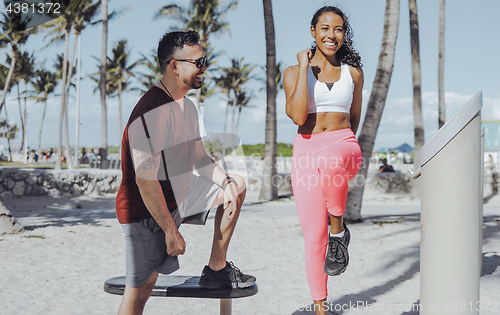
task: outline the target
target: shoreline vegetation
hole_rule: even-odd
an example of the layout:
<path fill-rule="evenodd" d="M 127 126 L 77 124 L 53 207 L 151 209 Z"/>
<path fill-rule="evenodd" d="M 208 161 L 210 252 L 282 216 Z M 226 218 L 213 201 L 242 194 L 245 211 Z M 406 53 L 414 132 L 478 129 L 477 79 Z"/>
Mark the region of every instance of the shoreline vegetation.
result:
<path fill-rule="evenodd" d="M 34 164 L 30 163 L 26 164 L 22 163 L 22 162 L 0 161 L 0 167 L 17 168 L 25 168 L 48 169 L 54 169 L 55 165 L 51 163 L 42 163 Z M 245 156 L 264 156 L 264 152 L 265 144 L 254 144 L 248 145 L 242 144 L 243 151 Z M 293 148 L 293 144 L 282 143 L 278 143 L 277 148 L 277 157 L 292 157 Z M 206 143 L 207 152 L 221 151 L 222 147 L 219 143 L 211 144 L 213 143 Z M 108 154 L 119 155 L 119 146 L 108 146 Z M 89 165 L 80 165 L 77 169 L 82 169 L 89 168 Z M 63 164 L 61 169 L 67 169 L 67 165 Z M 90 147 L 86 149 L 92 149 Z M 81 146 L 80 150 L 83 148 Z"/>

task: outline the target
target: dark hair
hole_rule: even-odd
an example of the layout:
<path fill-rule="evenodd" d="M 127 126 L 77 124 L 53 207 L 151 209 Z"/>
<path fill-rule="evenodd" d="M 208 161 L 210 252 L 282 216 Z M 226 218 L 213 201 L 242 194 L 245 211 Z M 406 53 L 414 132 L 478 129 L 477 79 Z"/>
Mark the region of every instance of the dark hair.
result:
<path fill-rule="evenodd" d="M 347 63 L 349 65 L 358 68 L 362 68 L 361 58 L 358 52 L 354 49 L 352 40 L 353 34 L 352 30 L 349 23 L 346 15 L 338 8 L 334 6 L 324 6 L 317 11 L 314 15 L 311 21 L 311 26 L 316 27 L 316 26 L 321 15 L 325 13 L 330 12 L 340 16 L 343 20 L 344 25 L 343 26 L 345 32 L 343 44 L 337 52 L 337 56 L 341 62 Z M 311 49 L 314 55 L 316 48 L 316 44 L 314 43 Z"/>
<path fill-rule="evenodd" d="M 168 61 L 172 60 L 174 54 L 177 49 L 182 49 L 186 45 L 192 46 L 199 44 L 199 40 L 200 36 L 198 32 L 190 30 L 191 31 L 179 31 L 167 32 L 162 38 L 159 42 L 157 52 L 158 61 L 163 72 Z"/>

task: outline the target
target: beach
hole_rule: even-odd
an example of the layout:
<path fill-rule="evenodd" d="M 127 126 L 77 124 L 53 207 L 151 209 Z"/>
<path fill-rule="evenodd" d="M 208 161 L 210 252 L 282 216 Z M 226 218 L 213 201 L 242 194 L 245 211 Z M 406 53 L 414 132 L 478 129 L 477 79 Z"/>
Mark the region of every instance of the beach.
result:
<path fill-rule="evenodd" d="M 103 292 L 103 284 L 108 278 L 125 275 L 125 259 L 123 231 L 115 216 L 113 193 L 101 196 L 69 198 L 36 197 L 4 200 L 4 204 L 25 228 L 20 234 L 0 235 L 0 279 L 0 314 L 116 314 L 121 297 Z M 361 212 L 365 220 L 359 224 L 351 224 L 350 264 L 346 272 L 338 277 L 330 277 L 328 284 L 328 306 L 332 314 L 418 314 L 419 292 L 419 276 L 420 202 L 405 195 L 383 194 L 373 191 L 366 191 Z M 304 267 L 304 244 L 293 196 L 274 201 L 261 203 L 244 203 L 228 252 L 228 258 L 245 272 L 256 276 L 259 292 L 255 296 L 233 300 L 233 314 L 314 314 Z M 494 195 L 484 206 L 483 270 L 480 282 L 483 307 L 481 314 L 499 314 L 500 307 L 500 198 Z M 208 260 L 213 232 L 213 212 L 204 226 L 182 225 L 180 231 L 187 242 L 186 253 L 179 258 L 181 267 L 175 274 L 180 275 L 198 276 Z M 219 301 L 207 299 L 173 298 L 151 297 L 146 306 L 144 314 L 219 314 Z"/>

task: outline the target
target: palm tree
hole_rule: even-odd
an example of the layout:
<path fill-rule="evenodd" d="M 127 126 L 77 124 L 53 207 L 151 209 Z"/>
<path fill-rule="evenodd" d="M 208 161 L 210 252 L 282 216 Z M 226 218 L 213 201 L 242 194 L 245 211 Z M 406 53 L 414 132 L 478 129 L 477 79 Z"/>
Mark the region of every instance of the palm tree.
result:
<path fill-rule="evenodd" d="M 242 108 L 245 107 L 249 107 L 248 103 L 254 98 L 254 96 L 252 92 L 244 88 L 241 89 L 241 90 L 236 93 L 236 104 L 238 107 L 238 116 L 236 124 L 235 134 L 237 135 L 238 133 L 239 124 L 241 115 Z"/>
<path fill-rule="evenodd" d="M 3 133 L 1 133 L 1 137 L 6 137 L 8 142 L 9 160 L 12 161 L 11 146 L 10 142 L 11 138 L 9 137 L 11 129 L 8 123 L 7 107 L 5 107 L 5 113 L 6 119 L 0 123 L 0 128 L 1 128 L 5 129 Z M 4 65 L 0 64 L 0 89 L 3 90 L 6 85 L 6 83 L 8 75 L 10 69 Z M 12 127 L 15 128 L 12 138 L 13 140 L 15 137 L 15 133 L 18 129 L 17 130 L 17 126 Z M 6 91 L 10 93 L 11 87 Z"/>
<path fill-rule="evenodd" d="M 66 67 L 64 67 L 64 56 L 60 54 L 56 55 L 56 60 L 54 64 L 56 80 L 61 81 L 64 75 L 64 69 L 70 69 L 70 77 L 68 73 L 67 79 L 66 81 L 70 83 L 70 87 L 77 87 L 72 82 L 72 80 L 75 75 L 74 66 L 72 68 L 69 63 L 70 62 L 66 62 Z M 68 168 L 72 168 L 69 163 L 72 163 L 72 161 L 68 161 L 70 156 L 69 139 L 68 113 L 68 112 L 65 105 L 65 109 L 63 113 L 63 122 L 62 122 L 64 129 L 64 134 L 65 140 L 64 147 L 67 153 L 66 154 L 67 158 L 66 160 L 68 163 Z M 64 88 L 65 92 L 65 96 L 68 100 L 70 90 Z M 56 163 L 57 166 L 57 160 Z"/>
<path fill-rule="evenodd" d="M 75 22 L 76 17 L 76 13 L 80 4 L 81 0 L 61 0 L 60 3 L 63 14 L 59 17 L 49 22 L 44 24 L 44 28 L 51 28 L 51 31 L 46 36 L 56 34 L 50 41 L 49 44 L 63 39 L 64 37 L 65 47 L 63 57 L 62 82 L 61 105 L 59 120 L 58 139 L 58 150 L 57 148 L 58 157 L 56 160 L 56 164 L 55 169 L 60 170 L 61 168 L 62 146 L 62 132 L 66 109 L 67 99 L 67 90 L 66 88 L 70 81 L 72 74 L 68 75 L 68 57 L 70 34 Z M 69 169 L 74 169 L 75 167 L 69 151 L 69 139 L 67 138 L 66 144 L 67 164 Z M 71 72 L 72 70 L 73 66 L 69 66 Z M 87 1 L 85 0 L 81 5 Z"/>
<path fill-rule="evenodd" d="M 64 63 L 64 56 L 61 54 L 57 54 L 53 65 L 55 72 L 56 79 L 58 82 L 62 79 L 64 67 L 63 61 Z M 72 72 L 70 81 L 72 80 L 76 73 L 75 71 L 71 71 Z M 69 63 L 70 62 L 66 62 L 66 69 L 70 68 Z M 74 87 L 76 86 L 72 83 L 69 83 Z M 73 69 L 74 70 L 74 66 Z"/>
<path fill-rule="evenodd" d="M 100 9 L 101 2 L 100 0 L 93 4 L 92 1 L 84 1 L 82 5 L 78 6 L 76 11 L 74 31 L 75 35 L 75 39 L 73 43 L 73 52 L 71 58 L 71 65 L 74 55 L 74 51 L 76 46 L 77 40 L 79 44 L 77 74 L 77 106 L 76 104 L 77 109 L 75 149 L 75 161 L 78 166 L 79 163 L 78 158 L 79 152 L 78 148 L 79 120 L 79 105 L 80 80 L 81 76 L 80 72 L 81 66 L 81 32 L 89 25 L 95 25 L 101 22 L 100 21 L 94 22 L 93 21 Z M 69 84 L 66 89 L 69 90 Z M 65 106 L 67 107 L 67 101 Z"/>
<path fill-rule="evenodd" d="M 273 179 L 276 174 L 276 167 L 277 145 L 276 140 L 277 136 L 276 121 L 276 98 L 277 90 L 276 85 L 277 71 L 276 60 L 274 24 L 271 0 L 263 0 L 266 44 L 266 72 L 267 76 L 266 83 L 267 105 L 266 120 L 266 131 L 264 159 L 264 167 L 263 180 L 261 186 L 260 199 L 270 200 L 278 198 L 278 189 L 276 185 L 273 185 Z"/>
<path fill-rule="evenodd" d="M 158 11 L 153 19 L 164 18 L 174 18 L 184 25 L 179 29 L 190 30 L 194 30 L 200 33 L 200 43 L 205 52 L 207 51 L 209 38 L 211 34 L 229 32 L 228 23 L 222 20 L 224 15 L 230 10 L 236 8 L 237 4 L 237 0 L 233 0 L 223 7 L 221 7 L 221 1 L 217 0 L 191 0 L 188 9 L 175 4 L 166 5 Z"/>
<path fill-rule="evenodd" d="M 223 68 L 225 67 L 217 68 L 222 74 L 218 77 L 214 77 L 217 86 L 223 90 L 223 93 L 228 97 L 228 108 L 232 102 L 233 115 L 232 116 L 232 126 L 231 130 L 232 134 L 235 134 L 235 117 L 237 101 L 236 95 L 242 90 L 244 84 L 254 78 L 251 74 L 255 66 L 243 63 L 243 58 L 240 59 L 234 58 L 231 61 L 231 67 Z M 227 107 L 224 128 L 224 135 L 226 132 L 228 109 Z M 225 154 L 225 142 L 224 140 L 223 155 Z"/>
<path fill-rule="evenodd" d="M 73 64 L 77 40 L 83 30 L 90 24 L 95 24 L 99 22 L 92 22 L 100 8 L 101 1 L 92 4 L 92 0 L 62 0 L 61 4 L 63 15 L 44 25 L 44 28 L 51 28 L 49 35 L 55 34 L 55 37 L 51 39 L 50 43 L 64 39 L 65 41 L 65 48 L 63 64 L 65 67 L 68 60 L 69 40 L 72 28 L 75 35 L 68 64 Z M 69 138 L 67 116 L 68 94 L 74 67 L 63 68 L 63 75 L 62 94 L 60 118 L 60 144 L 62 141 L 62 126 L 64 118 L 66 140 L 65 147 L 69 169 L 75 168 L 73 161 L 70 157 Z M 60 161 L 56 161 L 56 168 L 60 169 Z M 62 147 L 58 148 L 58 152 L 62 152 Z"/>
<path fill-rule="evenodd" d="M 29 55 L 28 53 L 23 53 L 21 59 L 19 60 L 23 60 L 21 70 L 21 76 L 23 81 L 25 85 L 24 98 L 24 112 L 23 114 L 24 118 L 23 135 L 23 139 L 25 159 L 25 163 L 27 163 L 28 152 L 27 141 L 27 99 L 28 85 L 34 77 L 35 73 L 34 66 L 35 68 L 35 60 L 33 54 Z M 18 85 L 19 88 L 19 82 Z"/>
<path fill-rule="evenodd" d="M 21 125 L 21 129 L 24 129 L 24 121 L 22 113 L 21 96 L 19 84 L 22 79 L 21 74 L 21 65 L 19 61 L 20 59 L 23 60 L 24 58 L 21 59 L 22 54 L 18 51 L 18 56 L 16 59 L 15 67 L 8 69 L 8 73 L 10 73 L 9 88 L 7 92 L 10 92 L 15 86 L 17 91 L 17 96 L 19 113 L 20 117 Z M 7 64 L 12 64 L 12 58 L 9 56 L 7 56 L 6 59 Z M 5 107 L 6 118 L 7 116 L 7 107 Z M 25 143 L 23 138 L 21 143 Z M 5 89 L 5 82 L 3 86 Z"/>
<path fill-rule="evenodd" d="M 7 92 L 9 89 L 10 82 L 16 63 L 19 52 L 19 47 L 26 42 L 30 35 L 37 32 L 38 28 L 34 27 L 28 30 L 26 29 L 28 21 L 26 20 L 22 20 L 20 15 L 12 13 L 10 16 L 2 13 L 3 19 L 0 23 L 2 28 L 2 32 L 0 35 L 0 47 L 5 46 L 10 44 L 11 48 L 11 56 L 10 69 L 5 82 L 1 101 L 0 102 L 0 113 L 4 105 Z"/>
<path fill-rule="evenodd" d="M 18 130 L 17 126 L 15 124 L 12 126 L 8 124 L 8 120 L 6 119 L 2 121 L 0 121 L 0 129 L 4 129 L 4 132 L 0 133 L 0 137 L 2 137 L 7 138 L 8 142 L 9 160 L 12 161 L 12 156 L 10 144 L 10 140 L 11 140 L 15 139 L 16 133 Z"/>
<path fill-rule="evenodd" d="M 26 110 L 27 100 L 27 88 L 28 84 L 31 80 L 34 75 L 35 60 L 34 59 L 34 53 L 22 52 L 18 51 L 18 57 L 16 63 L 15 68 L 12 74 L 11 82 L 17 86 L 18 104 L 21 123 L 22 135 L 22 139 L 21 144 L 25 146 L 24 150 L 26 151 L 26 119 L 27 114 Z M 20 85 L 21 81 L 24 81 L 25 89 L 23 93 L 20 92 Z M 24 114 L 21 103 L 21 98 L 24 94 Z M 7 63 L 11 63 L 11 59 L 8 55 L 6 59 Z"/>
<path fill-rule="evenodd" d="M 360 222 L 363 220 L 360 213 L 362 200 L 369 163 L 374 144 L 375 139 L 384 107 L 392 74 L 399 21 L 399 11 L 400 5 L 399 0 L 386 0 L 386 5 L 384 23 L 384 29 L 377 70 L 373 85 L 372 91 L 368 103 L 367 110 L 358 140 L 362 153 L 362 164 L 360 169 L 354 180 L 356 184 L 349 192 L 346 207 L 345 219 L 351 222 Z"/>
<path fill-rule="evenodd" d="M 413 85 L 413 92 L 414 132 L 415 141 L 414 150 L 414 160 L 413 158 L 414 168 L 418 168 L 420 165 L 420 150 L 423 146 L 425 141 L 424 136 L 424 129 L 422 113 L 421 90 L 421 73 L 419 49 L 419 41 L 418 18 L 417 7 L 416 0 L 409 0 L 410 29 L 411 39 L 412 63 Z M 420 181 L 415 181 L 412 190 L 412 194 L 414 197 L 419 195 Z"/>
<path fill-rule="evenodd" d="M 144 89 L 140 88 L 134 88 L 134 90 L 139 90 L 143 94 L 157 83 L 161 79 L 162 73 L 161 67 L 157 61 L 157 56 L 155 50 L 153 49 L 150 55 L 148 56 L 141 53 L 142 58 L 142 62 L 139 63 L 139 65 L 145 66 L 149 73 L 137 73 L 140 75 L 139 80 L 141 84 Z"/>
<path fill-rule="evenodd" d="M 181 27 L 176 29 L 193 30 L 200 33 L 200 42 L 201 46 L 206 53 L 208 53 L 209 43 L 208 45 L 209 38 L 211 34 L 229 33 L 229 28 L 228 23 L 223 20 L 224 15 L 230 10 L 236 8 L 237 4 L 237 0 L 230 1 L 228 4 L 222 7 L 220 0 L 191 0 L 189 6 L 187 8 L 174 4 L 167 5 L 160 9 L 154 18 L 173 18 L 182 23 Z M 196 98 L 197 104 L 200 104 L 202 96 L 202 89 L 197 90 Z"/>
<path fill-rule="evenodd" d="M 444 86 L 444 42 L 445 20 L 445 0 L 440 0 L 440 7 L 439 30 L 439 45 L 438 78 L 438 90 L 439 110 L 439 114 L 438 123 L 440 129 L 444 125 L 445 121 L 445 109 Z"/>
<path fill-rule="evenodd" d="M 116 93 L 117 93 L 118 87 L 117 81 L 113 80 L 113 76 L 112 72 L 108 70 L 106 74 L 106 92 L 105 90 L 106 95 L 105 95 L 107 99 L 112 95 Z M 99 91 L 100 93 L 101 81 L 101 72 L 100 74 L 101 65 L 99 64 L 97 66 L 98 68 L 97 72 L 93 73 L 89 75 L 90 79 L 96 83 L 96 86 L 93 91 L 95 93 Z M 106 66 L 107 69 L 111 69 L 112 65 L 111 67 L 110 59 L 108 57 L 108 62 Z M 129 83 L 126 81 L 127 82 L 122 82 L 122 88 L 126 88 L 126 85 Z M 101 60 L 95 57 L 94 58 L 99 61 Z"/>
<path fill-rule="evenodd" d="M 116 85 L 117 87 L 119 102 L 119 134 L 120 138 L 123 131 L 122 103 L 122 89 L 126 88 L 129 83 L 128 81 L 129 77 L 135 77 L 135 73 L 133 69 L 144 60 L 141 59 L 129 65 L 129 58 L 130 50 L 127 50 L 127 40 L 119 40 L 116 44 L 112 51 L 112 57 L 109 61 L 109 66 L 108 71 L 112 79 L 112 84 Z"/>
<path fill-rule="evenodd" d="M 38 148 L 39 153 L 41 149 L 41 142 L 43 126 L 47 105 L 47 102 L 49 94 L 53 93 L 58 82 L 55 73 L 42 69 L 36 71 L 36 76 L 35 81 L 33 84 L 35 93 L 42 96 L 33 97 L 38 102 L 44 102 L 44 108 L 42 114 L 39 135 Z"/>
<path fill-rule="evenodd" d="M 0 64 L 0 89 L 3 90 L 6 84 L 6 80 L 10 69 L 2 64 Z M 10 89 L 12 86 L 9 87 L 9 88 Z"/>

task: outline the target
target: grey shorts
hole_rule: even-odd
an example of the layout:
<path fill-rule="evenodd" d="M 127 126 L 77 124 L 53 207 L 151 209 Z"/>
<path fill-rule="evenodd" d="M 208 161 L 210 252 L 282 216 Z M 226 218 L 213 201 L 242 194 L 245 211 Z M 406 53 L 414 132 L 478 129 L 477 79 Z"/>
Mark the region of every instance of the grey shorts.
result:
<path fill-rule="evenodd" d="M 137 288 L 146 283 L 154 270 L 162 274 L 169 274 L 179 269 L 178 257 L 168 255 L 166 251 L 165 234 L 153 218 L 149 218 L 133 223 L 121 224 L 125 235 L 126 245 L 126 285 Z M 197 176 L 193 176 L 188 197 L 171 213 L 178 229 L 182 223 L 204 225 L 208 216 L 209 208 L 217 197 L 220 187 L 205 178 Z M 182 218 L 180 212 L 189 214 L 196 211 L 191 210 L 198 209 L 198 214 Z"/>

